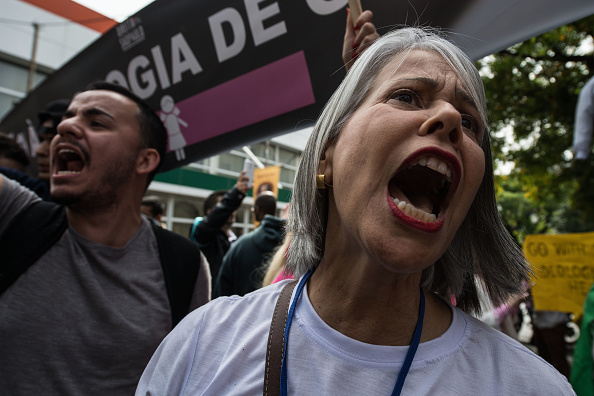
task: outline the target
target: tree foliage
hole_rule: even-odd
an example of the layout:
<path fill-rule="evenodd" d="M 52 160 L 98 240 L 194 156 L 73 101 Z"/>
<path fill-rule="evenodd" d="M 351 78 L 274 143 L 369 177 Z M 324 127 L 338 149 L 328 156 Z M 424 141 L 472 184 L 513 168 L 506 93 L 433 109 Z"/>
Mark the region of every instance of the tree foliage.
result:
<path fill-rule="evenodd" d="M 508 48 L 478 62 L 478 66 L 482 72 L 488 101 L 493 154 L 498 161 L 512 162 L 516 165 L 510 174 L 498 179 L 500 209 L 512 232 L 520 242 L 527 233 L 568 232 L 594 231 L 594 155 L 588 161 L 573 161 L 571 151 L 575 108 L 579 91 L 588 79 L 594 76 L 594 15 L 593 15 Z"/>

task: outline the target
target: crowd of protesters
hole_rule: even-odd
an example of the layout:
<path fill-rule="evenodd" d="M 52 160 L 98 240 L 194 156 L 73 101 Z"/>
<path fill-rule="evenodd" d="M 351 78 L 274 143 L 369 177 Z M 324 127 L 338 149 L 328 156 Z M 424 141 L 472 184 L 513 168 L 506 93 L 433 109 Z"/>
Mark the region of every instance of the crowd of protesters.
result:
<path fill-rule="evenodd" d="M 9 136 L 0 133 L 0 394 L 18 395 L 245 394 L 313 394 L 508 394 L 571 395 L 567 346 L 562 339 L 536 344 L 524 330 L 533 325 L 529 292 L 530 269 L 496 213 L 483 84 L 471 61 L 454 45 L 433 32 L 419 28 L 403 28 L 379 38 L 368 10 L 354 22 L 348 14 L 342 53 L 347 74 L 317 122 L 299 167 L 288 219 L 277 217 L 276 198 L 270 191 L 254 197 L 253 212 L 259 228 L 238 238 L 231 229 L 236 212 L 251 188 L 243 171 L 232 189 L 211 193 L 188 238 L 164 229 L 165 203 L 145 192 L 162 164 L 167 145 L 167 132 L 158 115 L 143 100 L 121 86 L 101 81 L 91 84 L 70 99 L 55 100 L 39 111 L 35 177 L 27 173 L 32 163 L 25 150 Z M 281 333 L 281 360 L 275 360 L 275 322 Z M 592 358 L 591 339 L 581 351 L 580 359 Z M 562 353 L 550 358 L 544 353 L 551 342 Z M 592 372 L 592 361 L 578 366 Z M 482 234 L 472 230 L 484 224 Z"/>

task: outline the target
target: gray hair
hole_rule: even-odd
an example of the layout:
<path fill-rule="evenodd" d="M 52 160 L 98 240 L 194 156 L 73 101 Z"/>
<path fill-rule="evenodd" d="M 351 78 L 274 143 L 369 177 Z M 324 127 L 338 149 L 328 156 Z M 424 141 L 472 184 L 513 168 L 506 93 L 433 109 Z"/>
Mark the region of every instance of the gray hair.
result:
<path fill-rule="evenodd" d="M 510 295 L 521 292 L 525 281 L 529 278 L 530 270 L 520 248 L 507 231 L 499 215 L 495 200 L 494 177 L 487 122 L 486 101 L 482 80 L 472 61 L 457 47 L 434 31 L 424 28 L 404 28 L 386 34 L 362 53 L 326 105 L 313 130 L 306 147 L 296 176 L 287 230 L 294 234 L 288 253 L 287 268 L 298 276 L 317 266 L 324 253 L 325 228 L 327 221 L 327 193 L 316 188 L 316 175 L 320 161 L 325 151 L 337 138 L 355 111 L 369 94 L 376 76 L 397 55 L 415 50 L 424 50 L 438 53 L 449 63 L 467 90 L 480 114 L 483 130 L 478 139 L 485 156 L 485 175 L 468 213 L 447 250 L 438 261 L 424 270 L 422 282 L 424 288 L 447 298 L 454 295 L 458 307 L 467 312 L 480 312 L 480 304 L 475 277 L 481 277 L 492 302 L 496 305 L 507 300 Z"/>

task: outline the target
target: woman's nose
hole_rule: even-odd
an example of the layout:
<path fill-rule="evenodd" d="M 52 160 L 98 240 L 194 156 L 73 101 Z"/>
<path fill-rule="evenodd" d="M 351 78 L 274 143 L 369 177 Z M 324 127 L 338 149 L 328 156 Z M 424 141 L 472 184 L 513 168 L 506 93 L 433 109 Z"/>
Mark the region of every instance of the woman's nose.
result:
<path fill-rule="evenodd" d="M 456 147 L 460 146 L 463 140 L 462 119 L 461 115 L 451 103 L 447 102 L 441 102 L 433 106 L 433 113 L 428 120 L 425 121 L 422 126 L 419 133 L 423 135 L 428 135 L 437 134 L 448 140 Z"/>

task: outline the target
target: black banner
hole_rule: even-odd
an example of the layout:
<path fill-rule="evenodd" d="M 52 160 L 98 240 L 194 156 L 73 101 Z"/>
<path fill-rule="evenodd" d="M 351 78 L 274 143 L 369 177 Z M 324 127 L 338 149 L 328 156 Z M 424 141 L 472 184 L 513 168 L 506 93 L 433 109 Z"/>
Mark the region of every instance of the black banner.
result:
<path fill-rule="evenodd" d="M 163 170 L 167 170 L 241 146 L 312 125 L 322 108 L 345 74 L 340 56 L 346 19 L 346 0 L 157 0 L 105 34 L 47 79 L 12 110 L 0 123 L 0 130 L 11 132 L 25 131 L 27 118 L 34 120 L 36 113 L 52 100 L 71 96 L 91 82 L 104 79 L 124 85 L 146 100 L 160 115 L 169 132 L 169 149 Z M 380 34 L 403 25 L 419 25 L 441 27 L 452 33 L 451 38 L 475 59 L 562 24 L 594 12 L 594 3 L 590 0 L 551 1 L 539 0 L 502 0 L 495 2 L 485 0 L 427 1 L 363 0 L 363 8 L 374 11 L 374 22 Z"/>

